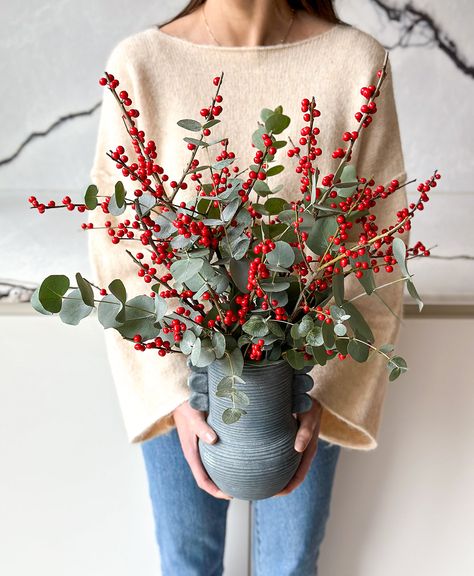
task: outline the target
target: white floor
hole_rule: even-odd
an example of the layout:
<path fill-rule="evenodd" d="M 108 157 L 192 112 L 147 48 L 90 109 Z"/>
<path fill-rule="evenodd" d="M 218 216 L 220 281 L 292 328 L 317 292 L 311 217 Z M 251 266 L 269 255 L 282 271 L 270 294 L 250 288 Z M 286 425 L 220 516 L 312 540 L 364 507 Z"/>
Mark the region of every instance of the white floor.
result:
<path fill-rule="evenodd" d="M 152 519 L 140 449 L 127 443 L 105 357 L 102 329 L 95 320 L 86 320 L 78 327 L 64 326 L 59 320 L 33 316 L 0 316 L 0 350 L 3 371 L 0 386 L 0 573 L 9 576 L 159 576 L 159 559 L 154 540 Z M 474 321 L 408 319 L 403 329 L 400 350 L 410 364 L 410 373 L 390 385 L 378 449 L 368 453 L 343 450 L 337 470 L 332 510 L 320 562 L 320 576 L 413 576 L 421 574 L 467 576 L 474 574 L 474 512 L 472 443 L 474 439 L 474 380 L 470 352 L 474 338 Z M 231 504 L 226 553 L 226 576 L 248 576 L 248 508 L 243 501 Z"/>

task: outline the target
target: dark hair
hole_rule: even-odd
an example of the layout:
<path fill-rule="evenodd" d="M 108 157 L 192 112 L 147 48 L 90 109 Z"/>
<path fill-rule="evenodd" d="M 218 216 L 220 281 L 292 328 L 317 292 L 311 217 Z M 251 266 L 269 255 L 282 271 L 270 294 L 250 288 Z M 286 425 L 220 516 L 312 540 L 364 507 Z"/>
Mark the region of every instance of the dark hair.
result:
<path fill-rule="evenodd" d="M 333 0 L 287 0 L 288 5 L 295 10 L 301 9 L 305 10 L 310 14 L 316 15 L 324 19 L 329 22 L 335 23 L 344 24 L 338 17 L 335 10 Z M 174 17 L 159 25 L 162 26 L 191 13 L 205 3 L 205 0 L 190 0 L 186 6 Z"/>

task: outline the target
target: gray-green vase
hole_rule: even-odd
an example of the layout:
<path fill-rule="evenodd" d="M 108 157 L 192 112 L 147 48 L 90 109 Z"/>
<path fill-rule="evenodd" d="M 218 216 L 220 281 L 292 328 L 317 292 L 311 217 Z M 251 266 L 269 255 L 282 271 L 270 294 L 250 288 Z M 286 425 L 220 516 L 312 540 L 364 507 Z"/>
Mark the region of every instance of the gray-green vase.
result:
<path fill-rule="evenodd" d="M 219 438 L 215 444 L 207 444 L 199 440 L 199 450 L 203 464 L 210 477 L 222 491 L 236 498 L 247 500 L 270 498 L 286 486 L 297 470 L 302 454 L 293 448 L 298 424 L 292 413 L 294 406 L 294 369 L 284 360 L 270 363 L 245 363 L 242 376 L 245 384 L 239 383 L 238 388 L 247 394 L 251 403 L 244 408 L 247 412 L 234 424 L 225 424 L 222 420 L 222 412 L 231 406 L 229 399 L 215 396 L 217 385 L 226 374 L 221 369 L 215 362 L 208 367 L 208 411 L 207 422 L 216 432 Z"/>

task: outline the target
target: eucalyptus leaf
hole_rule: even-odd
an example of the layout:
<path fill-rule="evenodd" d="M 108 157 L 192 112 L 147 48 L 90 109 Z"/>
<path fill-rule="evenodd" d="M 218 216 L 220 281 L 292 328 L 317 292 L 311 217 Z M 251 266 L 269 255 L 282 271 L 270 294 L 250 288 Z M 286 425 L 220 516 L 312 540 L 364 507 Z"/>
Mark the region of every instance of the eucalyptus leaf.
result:
<path fill-rule="evenodd" d="M 286 281 L 279 282 L 275 281 L 276 282 L 261 282 L 260 285 L 262 289 L 264 292 L 273 293 L 278 292 L 282 292 L 286 290 L 290 287 L 290 283 Z"/>
<path fill-rule="evenodd" d="M 271 177 L 280 173 L 284 170 L 284 166 L 282 165 L 275 165 L 268 169 L 266 172 L 267 177 Z"/>
<path fill-rule="evenodd" d="M 90 283 L 82 277 L 82 275 L 78 272 L 75 276 L 81 296 L 85 305 L 94 307 L 94 294 L 93 289 Z"/>
<path fill-rule="evenodd" d="M 285 242 L 281 241 L 277 241 L 273 250 L 267 254 L 266 259 L 268 263 L 272 265 L 281 266 L 285 268 L 289 268 L 293 264 L 295 260 L 295 254 L 293 249 L 290 245 Z"/>
<path fill-rule="evenodd" d="M 196 146 L 201 147 L 207 147 L 211 144 L 206 142 L 205 141 L 194 138 L 188 137 L 184 137 L 183 140 L 188 143 L 190 143 Z"/>
<path fill-rule="evenodd" d="M 224 374 L 232 376 L 241 376 L 244 364 L 243 354 L 239 348 L 235 348 L 232 352 L 226 351 L 224 355 L 221 359 L 216 359 L 216 366 L 220 368 Z M 228 348 L 227 344 L 225 348 Z"/>
<path fill-rule="evenodd" d="M 118 216 L 125 212 L 126 208 L 125 198 L 126 194 L 124 186 L 121 181 L 117 181 L 115 185 L 115 191 L 110 198 L 109 202 L 107 207 L 110 214 L 114 216 Z"/>
<path fill-rule="evenodd" d="M 294 349 L 289 349 L 284 355 L 288 363 L 295 369 L 299 370 L 303 368 L 305 364 L 304 357 L 303 353 Z"/>
<path fill-rule="evenodd" d="M 323 255 L 327 250 L 329 243 L 328 238 L 335 235 L 338 229 L 338 226 L 335 215 L 317 219 L 308 235 L 307 245 L 316 255 Z"/>
<path fill-rule="evenodd" d="M 360 341 L 351 338 L 349 341 L 347 350 L 349 355 L 355 360 L 360 363 L 364 362 L 368 359 L 369 353 L 369 347 L 364 343 Z"/>
<path fill-rule="evenodd" d="M 363 316 L 353 303 L 349 302 L 344 302 L 344 309 L 350 316 L 349 323 L 353 330 L 361 334 L 364 338 L 370 342 L 374 342 L 375 340 L 373 333 L 370 327 L 365 320 Z"/>
<path fill-rule="evenodd" d="M 321 326 L 315 325 L 308 333 L 306 336 L 306 341 L 309 345 L 317 347 L 323 345 L 324 343 Z"/>
<path fill-rule="evenodd" d="M 228 408 L 224 411 L 222 415 L 222 419 L 225 424 L 231 424 L 235 423 L 240 420 L 241 416 L 247 413 L 246 411 L 240 408 L 236 407 L 231 407 L 233 408 Z"/>
<path fill-rule="evenodd" d="M 70 284 L 69 278 L 64 275 L 48 275 L 42 282 L 39 288 L 38 295 L 38 299 L 42 307 L 47 311 L 52 313 L 56 313 L 60 312 L 62 305 L 62 298 L 69 288 Z"/>
<path fill-rule="evenodd" d="M 176 122 L 179 126 L 191 131 L 198 132 L 202 129 L 201 123 L 195 120 L 191 119 L 183 119 Z"/>
<path fill-rule="evenodd" d="M 155 320 L 155 304 L 154 299 L 146 295 L 138 295 L 127 301 L 125 307 L 125 317 L 126 321 L 147 318 Z"/>
<path fill-rule="evenodd" d="M 117 320 L 118 315 L 123 307 L 123 303 L 112 294 L 104 296 L 98 306 L 98 319 L 99 321 L 105 329 L 110 328 L 116 328 L 122 325 L 123 322 Z"/>
<path fill-rule="evenodd" d="M 141 212 L 143 216 L 147 215 L 151 209 L 155 207 L 157 203 L 156 198 L 152 195 L 148 193 L 144 193 L 142 196 L 138 197 L 135 201 L 138 205 Z"/>
<path fill-rule="evenodd" d="M 259 316 L 254 315 L 242 325 L 242 330 L 246 333 L 252 336 L 259 337 L 265 336 L 269 332 L 269 328 L 265 320 Z"/>
<path fill-rule="evenodd" d="M 249 291 L 247 287 L 248 281 L 248 273 L 250 264 L 247 259 L 241 260 L 231 259 L 229 265 L 230 274 L 234 283 L 240 292 L 244 293 L 248 293 Z"/>
<path fill-rule="evenodd" d="M 30 302 L 31 306 L 38 312 L 44 315 L 52 315 L 52 313 L 46 310 L 41 304 L 39 300 L 38 293 L 39 295 L 39 287 L 37 287 L 32 294 Z"/>
<path fill-rule="evenodd" d="M 96 185 L 92 184 L 90 185 L 89 185 L 86 191 L 84 198 L 84 203 L 89 210 L 91 210 L 95 209 L 98 205 L 97 194 L 98 196 L 98 189 Z"/>
<path fill-rule="evenodd" d="M 81 320 L 89 315 L 93 309 L 93 306 L 86 305 L 83 301 L 81 293 L 79 289 L 74 289 L 68 293 L 67 297 L 65 297 L 63 303 L 59 316 L 64 323 L 72 325 L 78 325 Z"/>
<path fill-rule="evenodd" d="M 347 333 L 347 329 L 345 325 L 341 323 L 336 323 L 334 326 L 334 332 L 337 336 L 341 337 L 346 335 Z"/>
<path fill-rule="evenodd" d="M 344 275 L 341 271 L 341 273 L 332 275 L 332 287 L 335 301 L 338 306 L 342 306 L 344 299 Z"/>
<path fill-rule="evenodd" d="M 171 264 L 170 271 L 176 281 L 184 283 L 188 280 L 200 272 L 204 264 L 204 260 L 201 258 L 186 258 L 181 260 L 176 261 Z"/>
<path fill-rule="evenodd" d="M 216 356 L 212 344 L 211 340 L 209 338 L 205 338 L 205 339 L 201 341 L 201 345 L 199 355 L 193 357 L 194 351 L 194 346 L 191 356 L 194 365 L 198 367 L 205 367 L 211 364 L 216 358 Z M 199 340 L 198 338 L 196 344 Z"/>
<path fill-rule="evenodd" d="M 192 351 L 194 345 L 196 341 L 196 335 L 190 330 L 186 330 L 183 335 L 183 337 L 179 344 L 180 349 L 182 353 L 186 355 L 190 355 Z"/>
<path fill-rule="evenodd" d="M 406 264 L 406 246 L 403 240 L 398 237 L 394 237 L 392 244 L 392 250 L 393 254 L 396 259 L 402 273 L 404 277 L 410 277 Z"/>
<path fill-rule="evenodd" d="M 335 339 L 333 326 L 332 323 L 329 323 L 323 322 L 322 327 L 322 334 L 324 343 L 327 349 L 332 349 L 335 343 Z"/>
<path fill-rule="evenodd" d="M 264 205 L 265 209 L 268 213 L 272 215 L 276 215 L 280 213 L 288 204 L 286 200 L 282 198 L 270 198 L 266 200 Z"/>
<path fill-rule="evenodd" d="M 212 343 L 214 350 L 216 358 L 222 358 L 225 352 L 226 346 L 226 341 L 224 335 L 220 332 L 213 332 L 211 339 L 212 339 Z"/>
<path fill-rule="evenodd" d="M 413 283 L 409 278 L 407 281 L 407 289 L 410 295 L 417 301 L 419 311 L 420 313 L 423 308 L 424 304 L 419 295 Z"/>
<path fill-rule="evenodd" d="M 163 319 L 167 311 L 167 303 L 165 299 L 163 298 L 158 294 L 156 294 L 154 298 L 155 310 L 155 321 L 158 322 Z"/>
<path fill-rule="evenodd" d="M 280 113 L 275 113 L 267 117 L 265 121 L 265 128 L 267 132 L 271 132 L 274 134 L 279 134 L 285 130 L 289 125 L 291 121 L 290 117 Z"/>

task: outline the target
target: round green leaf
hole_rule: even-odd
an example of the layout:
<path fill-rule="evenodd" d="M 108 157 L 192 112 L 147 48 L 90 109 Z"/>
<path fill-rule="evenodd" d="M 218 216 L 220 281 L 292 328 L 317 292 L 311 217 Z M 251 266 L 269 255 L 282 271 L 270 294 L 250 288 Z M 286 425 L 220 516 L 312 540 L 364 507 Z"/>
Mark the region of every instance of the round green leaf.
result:
<path fill-rule="evenodd" d="M 348 354 L 355 360 L 360 363 L 364 362 L 368 359 L 369 353 L 369 347 L 365 344 L 359 341 L 350 338 L 348 345 Z"/>
<path fill-rule="evenodd" d="M 241 376 L 243 370 L 244 362 L 243 356 L 241 350 L 238 348 L 236 348 L 230 353 L 226 351 L 221 359 L 216 359 L 216 365 L 226 374 L 230 376 Z"/>
<path fill-rule="evenodd" d="M 181 260 L 176 261 L 171 265 L 170 270 L 171 273 L 177 282 L 183 283 L 185 282 L 194 276 L 200 271 L 204 264 L 204 260 L 200 258 L 186 258 Z"/>
<path fill-rule="evenodd" d="M 298 370 L 303 368 L 305 363 L 304 357 L 303 353 L 293 349 L 289 349 L 285 354 L 286 360 L 293 368 Z"/>
<path fill-rule="evenodd" d="M 215 359 L 215 354 L 210 339 L 207 338 L 201 341 L 198 337 L 193 345 L 193 349 L 191 355 L 191 360 L 194 366 L 201 367 L 207 366 L 212 363 Z"/>
<path fill-rule="evenodd" d="M 180 349 L 183 354 L 187 355 L 191 354 L 194 344 L 196 341 L 196 335 L 190 330 L 186 330 L 183 335 L 183 337 L 179 345 Z"/>
<path fill-rule="evenodd" d="M 285 130 L 289 126 L 290 122 L 290 117 L 280 113 L 274 113 L 268 117 L 265 121 L 265 128 L 267 132 L 272 131 L 273 134 L 279 134 Z"/>
<path fill-rule="evenodd" d="M 243 406 L 248 406 L 250 402 L 249 399 L 248 395 L 244 392 L 239 390 L 233 389 L 232 394 L 232 398 L 234 403 Z"/>
<path fill-rule="evenodd" d="M 289 268 L 293 264 L 295 260 L 295 254 L 293 249 L 288 243 L 281 241 L 276 241 L 274 250 L 273 250 L 267 254 L 266 259 L 268 263 L 272 265 L 281 266 L 285 268 Z"/>
<path fill-rule="evenodd" d="M 92 306 L 89 306 L 84 303 L 81 293 L 79 289 L 73 289 L 64 299 L 62 307 L 59 316 L 64 323 L 71 325 L 78 325 L 81 320 L 89 315 L 93 308 Z"/>
<path fill-rule="evenodd" d="M 315 346 L 315 347 L 322 346 L 324 343 L 321 326 L 317 325 L 316 324 L 306 336 L 306 341 L 308 345 Z"/>
<path fill-rule="evenodd" d="M 347 333 L 347 329 L 345 325 L 341 323 L 338 323 L 334 325 L 334 332 L 337 336 L 341 337 L 346 335 Z"/>
<path fill-rule="evenodd" d="M 32 294 L 30 301 L 31 306 L 38 312 L 45 315 L 52 315 L 52 313 L 44 309 L 44 308 L 41 304 L 38 297 L 39 292 L 39 288 L 40 287 L 36 288 Z"/>
<path fill-rule="evenodd" d="M 240 419 L 242 415 L 247 413 L 246 411 L 240 408 L 235 408 L 231 407 L 233 408 L 228 408 L 224 411 L 222 415 L 222 419 L 225 424 L 232 424 L 236 422 Z"/>
<path fill-rule="evenodd" d="M 258 337 L 262 337 L 268 334 L 269 330 L 268 326 L 264 319 L 259 316 L 252 316 L 248 321 L 244 323 L 242 327 L 243 331 L 252 336 Z"/>
<path fill-rule="evenodd" d="M 104 296 L 98 306 L 98 319 L 99 321 L 105 329 L 110 328 L 116 328 L 122 325 L 122 322 L 118 321 L 117 318 L 119 313 L 122 309 L 123 305 L 113 294 L 109 294 Z"/>
<path fill-rule="evenodd" d="M 56 313 L 60 312 L 62 305 L 62 297 L 69 288 L 70 284 L 68 277 L 64 275 L 51 275 L 44 279 L 39 288 L 38 297 L 40 303 L 45 310 L 49 312 Z"/>

